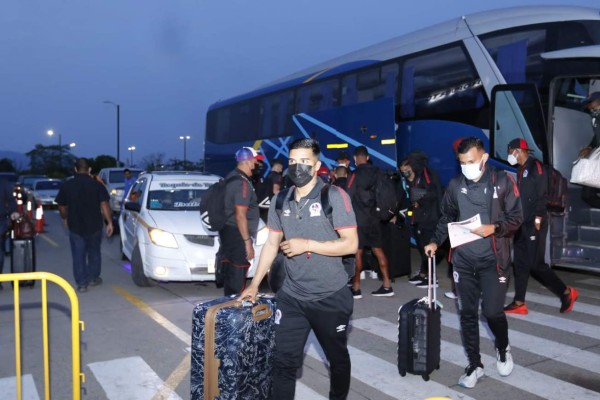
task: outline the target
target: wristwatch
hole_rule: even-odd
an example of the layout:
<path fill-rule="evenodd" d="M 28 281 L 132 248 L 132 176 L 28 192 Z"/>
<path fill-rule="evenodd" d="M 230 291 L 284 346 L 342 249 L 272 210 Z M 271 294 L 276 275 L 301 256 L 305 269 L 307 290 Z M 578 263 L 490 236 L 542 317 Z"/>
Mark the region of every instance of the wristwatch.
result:
<path fill-rule="evenodd" d="M 501 225 L 499 225 L 501 224 L 497 222 L 495 223 L 494 224 L 494 233 L 497 234 L 500 232 Z"/>

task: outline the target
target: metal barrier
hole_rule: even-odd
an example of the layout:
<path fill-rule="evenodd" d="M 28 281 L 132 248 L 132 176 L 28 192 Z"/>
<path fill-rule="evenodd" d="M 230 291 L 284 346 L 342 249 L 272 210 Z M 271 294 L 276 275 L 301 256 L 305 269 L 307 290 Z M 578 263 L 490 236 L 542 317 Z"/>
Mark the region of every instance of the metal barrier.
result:
<path fill-rule="evenodd" d="M 60 276 L 46 272 L 32 272 L 29 273 L 0 274 L 0 282 L 13 282 L 14 298 L 15 340 L 17 400 L 21 400 L 22 396 L 20 318 L 20 281 L 40 281 L 41 287 L 42 315 L 43 352 L 45 399 L 50 400 L 50 377 L 49 358 L 48 325 L 47 286 L 47 281 L 51 281 L 61 287 L 69 297 L 71 305 L 72 362 L 72 400 L 81 400 L 81 383 L 85 381 L 85 374 L 81 373 L 80 362 L 80 325 L 83 332 L 85 323 L 79 320 L 79 305 L 77 296 L 72 286 Z"/>

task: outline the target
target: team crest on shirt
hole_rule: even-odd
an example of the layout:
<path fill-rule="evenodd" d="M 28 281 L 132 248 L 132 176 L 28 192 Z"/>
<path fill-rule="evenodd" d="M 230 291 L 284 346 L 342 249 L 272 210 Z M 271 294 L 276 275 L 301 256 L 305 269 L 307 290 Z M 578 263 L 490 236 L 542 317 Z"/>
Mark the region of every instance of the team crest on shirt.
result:
<path fill-rule="evenodd" d="M 319 203 L 312 203 L 309 209 L 310 213 L 310 217 L 316 217 L 321 215 L 321 204 Z"/>
<path fill-rule="evenodd" d="M 528 170 L 524 170 L 523 174 L 523 178 L 526 178 L 528 175 Z"/>

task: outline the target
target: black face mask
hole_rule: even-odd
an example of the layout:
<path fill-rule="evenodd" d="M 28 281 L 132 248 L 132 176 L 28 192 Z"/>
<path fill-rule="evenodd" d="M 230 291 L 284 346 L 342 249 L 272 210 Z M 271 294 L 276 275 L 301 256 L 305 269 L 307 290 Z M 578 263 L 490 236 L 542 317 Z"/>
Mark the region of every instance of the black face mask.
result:
<path fill-rule="evenodd" d="M 288 169 L 288 175 L 291 180 L 295 186 L 300 188 L 306 186 L 312 179 L 312 166 L 304 164 L 291 164 Z"/>

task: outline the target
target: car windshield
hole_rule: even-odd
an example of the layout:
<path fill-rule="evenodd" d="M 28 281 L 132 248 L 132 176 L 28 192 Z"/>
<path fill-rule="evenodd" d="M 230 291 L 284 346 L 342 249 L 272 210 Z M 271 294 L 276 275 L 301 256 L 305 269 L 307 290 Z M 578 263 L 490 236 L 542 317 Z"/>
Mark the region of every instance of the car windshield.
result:
<path fill-rule="evenodd" d="M 42 181 L 40 182 L 36 182 L 35 185 L 35 190 L 59 190 L 61 183 L 60 181 Z"/>
<path fill-rule="evenodd" d="M 205 189 L 177 189 L 161 190 L 150 190 L 148 197 L 148 203 L 147 208 L 150 210 L 172 210 L 176 211 L 199 210 L 201 198 L 202 194 L 205 192 Z"/>

